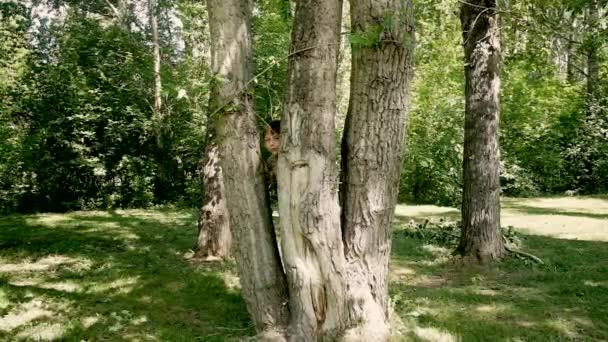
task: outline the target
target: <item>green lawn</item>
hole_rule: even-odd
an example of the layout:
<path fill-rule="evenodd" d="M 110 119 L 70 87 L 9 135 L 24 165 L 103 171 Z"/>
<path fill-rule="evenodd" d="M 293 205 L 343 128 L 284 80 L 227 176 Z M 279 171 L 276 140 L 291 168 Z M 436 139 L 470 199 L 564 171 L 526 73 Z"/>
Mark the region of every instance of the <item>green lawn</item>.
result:
<path fill-rule="evenodd" d="M 22 215 L 0 217 L 0 341 L 10 340 L 115 341 L 237 341 L 254 334 L 244 303 L 240 295 L 233 265 L 207 264 L 187 258 L 195 238 L 195 211 L 121 210 L 104 212 L 78 212 L 67 214 Z M 564 198 L 553 199 L 504 200 L 503 222 L 521 227 L 524 249 L 541 257 L 546 265 L 539 265 L 513 258 L 499 265 L 467 266 L 449 257 L 453 246 L 428 244 L 424 241 L 405 237 L 400 228 L 404 221 L 458 217 L 454 209 L 429 206 L 398 206 L 393 248 L 391 297 L 394 303 L 393 323 L 396 341 L 571 341 L 608 340 L 608 200 L 596 198 Z"/>

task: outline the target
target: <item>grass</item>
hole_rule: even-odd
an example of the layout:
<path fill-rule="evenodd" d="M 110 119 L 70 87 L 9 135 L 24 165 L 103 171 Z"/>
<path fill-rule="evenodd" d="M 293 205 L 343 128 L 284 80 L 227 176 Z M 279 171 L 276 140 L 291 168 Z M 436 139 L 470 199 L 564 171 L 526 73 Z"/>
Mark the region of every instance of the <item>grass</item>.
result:
<path fill-rule="evenodd" d="M 232 267 L 203 265 L 189 262 L 183 255 L 194 243 L 194 212 L 133 210 L 106 212 L 79 212 L 62 215 L 11 216 L 0 218 L 0 340 L 47 340 L 78 341 L 84 340 L 107 341 L 231 341 L 254 333 L 243 301 L 235 284 Z"/>
<path fill-rule="evenodd" d="M 0 217 L 0 340 L 123 341 L 238 341 L 255 334 L 240 294 L 233 265 L 204 264 L 186 257 L 195 240 L 195 211 L 126 210 L 103 212 L 79 212 L 64 214 L 21 215 Z M 463 265 L 449 257 L 453 246 L 427 244 L 424 240 L 407 238 L 399 232 L 400 221 L 459 217 L 454 209 L 429 206 L 398 206 L 391 265 L 391 295 L 395 312 L 393 325 L 397 328 L 396 341 L 608 341 L 608 200 L 599 198 L 568 198 L 549 201 L 544 199 L 506 200 L 503 220 L 522 223 L 524 249 L 542 257 L 546 265 L 537 265 L 513 258 L 496 265 Z"/>

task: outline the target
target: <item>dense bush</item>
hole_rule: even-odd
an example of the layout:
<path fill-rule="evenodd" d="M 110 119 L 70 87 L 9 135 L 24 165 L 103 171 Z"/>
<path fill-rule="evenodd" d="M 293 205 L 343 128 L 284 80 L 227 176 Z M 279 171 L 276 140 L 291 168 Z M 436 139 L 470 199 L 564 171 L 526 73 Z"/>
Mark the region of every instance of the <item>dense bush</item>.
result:
<path fill-rule="evenodd" d="M 140 207 L 179 201 L 189 205 L 198 204 L 200 185 L 196 176 L 204 128 L 189 106 L 186 98 L 178 96 L 182 81 L 178 68 L 162 70 L 165 85 L 163 121 L 160 128 L 155 127 L 150 111 L 152 63 L 144 32 L 126 32 L 116 25 L 106 25 L 97 19 L 85 17 L 74 11 L 68 13 L 63 25 L 53 27 L 46 33 L 54 45 L 48 54 L 33 49 L 25 62 L 25 69 L 12 89 L 4 91 L 11 93 L 10 109 L 1 116 L 18 132 L 9 141 L 9 146 L 3 146 L 0 174 L 2 196 L 0 208 L 3 212 L 16 211 L 63 211 L 73 209 L 128 207 Z"/>

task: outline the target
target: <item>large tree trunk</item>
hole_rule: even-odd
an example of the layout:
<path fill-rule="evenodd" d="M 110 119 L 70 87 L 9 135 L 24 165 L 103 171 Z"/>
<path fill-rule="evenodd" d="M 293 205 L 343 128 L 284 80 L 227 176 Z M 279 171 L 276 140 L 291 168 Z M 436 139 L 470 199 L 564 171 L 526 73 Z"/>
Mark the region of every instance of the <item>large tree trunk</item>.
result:
<path fill-rule="evenodd" d="M 352 57 L 351 96 L 342 146 L 342 224 L 349 278 L 348 284 L 354 305 L 349 306 L 350 320 L 364 322 L 378 338 L 388 337 L 388 265 L 391 247 L 391 226 L 397 197 L 408 110 L 410 82 L 412 77 L 412 51 L 414 43 L 412 7 L 410 0 L 351 0 L 351 17 L 353 34 L 369 36 L 371 32 L 377 32 L 379 27 L 383 29 L 373 44 L 353 44 Z"/>
<path fill-rule="evenodd" d="M 245 86 L 251 79 L 252 66 L 250 20 L 251 2 L 236 0 L 209 0 L 208 5 L 212 55 L 211 68 L 216 80 L 211 96 L 214 119 L 217 132 L 217 142 L 220 154 L 220 162 L 223 173 L 226 198 L 229 208 L 230 227 L 235 245 L 234 251 L 242 288 L 242 292 L 257 330 L 263 339 L 285 329 L 288 317 L 287 300 L 287 291 L 270 213 L 267 203 L 261 161 L 261 154 L 255 114 L 253 110 L 252 97 L 248 92 L 243 91 Z"/>
<path fill-rule="evenodd" d="M 229 217 L 226 204 L 222 170 L 220 164 L 218 147 L 214 140 L 215 136 L 210 134 L 203 158 L 201 172 L 201 178 L 203 182 L 203 204 L 200 210 L 198 225 L 198 233 L 197 244 L 195 248 L 196 256 L 210 260 L 221 259 L 225 259 L 230 255 L 231 241 L 231 235 L 229 223 Z"/>
<path fill-rule="evenodd" d="M 338 0 L 298 0 L 296 4 L 291 50 L 292 54 L 288 66 L 288 83 L 281 131 L 281 148 L 278 161 L 279 207 L 281 226 L 282 254 L 289 287 L 290 328 L 289 333 L 292 340 L 299 341 L 335 340 L 345 325 L 345 293 L 346 289 L 343 248 L 340 226 L 340 210 L 338 202 L 337 169 L 334 154 L 335 140 L 336 82 L 342 2 Z"/>
<path fill-rule="evenodd" d="M 499 100 L 500 80 L 500 62 L 501 56 L 499 18 L 495 0 L 472 0 L 461 4 L 461 16 L 464 44 L 466 87 L 465 132 L 463 174 L 464 185 L 462 211 L 462 235 L 457 252 L 465 256 L 470 256 L 482 261 L 501 259 L 506 254 L 500 228 L 500 157 L 498 133 L 500 106 Z"/>

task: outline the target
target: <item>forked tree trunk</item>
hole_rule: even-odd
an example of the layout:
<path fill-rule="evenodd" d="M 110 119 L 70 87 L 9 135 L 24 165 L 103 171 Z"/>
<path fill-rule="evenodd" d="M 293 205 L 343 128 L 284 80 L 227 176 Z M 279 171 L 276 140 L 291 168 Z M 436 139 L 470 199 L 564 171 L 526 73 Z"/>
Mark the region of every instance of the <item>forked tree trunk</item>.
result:
<path fill-rule="evenodd" d="M 200 210 L 198 224 L 198 234 L 197 243 L 195 250 L 197 257 L 211 260 L 218 259 L 225 259 L 230 255 L 231 241 L 231 235 L 229 223 L 229 217 L 226 204 L 222 170 L 220 164 L 218 147 L 214 140 L 215 136 L 210 134 L 203 158 L 201 172 L 201 177 L 203 184 L 203 204 Z"/>
<path fill-rule="evenodd" d="M 377 41 L 372 44 L 353 44 L 352 55 L 351 97 L 342 145 L 342 224 L 349 278 L 348 284 L 354 305 L 349 306 L 350 321 L 359 321 L 367 324 L 377 338 L 388 337 L 388 265 L 391 247 L 391 227 L 397 196 L 409 100 L 409 91 L 412 74 L 412 49 L 414 45 L 413 24 L 411 1 L 395 0 L 351 0 L 351 18 L 353 35 L 368 36 L 382 28 Z"/>
<path fill-rule="evenodd" d="M 346 326 L 346 274 L 340 226 L 340 210 L 338 202 L 338 186 L 334 152 L 335 143 L 336 83 L 342 2 L 338 0 L 298 0 L 296 4 L 291 49 L 292 55 L 288 64 L 288 82 L 281 128 L 281 147 L 278 160 L 279 205 L 283 262 L 288 279 L 290 318 L 289 334 L 293 341 L 335 341 Z"/>
<path fill-rule="evenodd" d="M 501 58 L 499 16 L 496 7 L 496 0 L 473 0 L 461 3 L 461 17 L 464 45 L 466 89 L 465 128 L 463 175 L 462 234 L 457 252 L 465 256 L 475 257 L 481 262 L 503 258 L 505 251 L 500 228 L 500 157 L 498 133 L 500 106 L 499 100 L 500 80 L 500 62 Z"/>
<path fill-rule="evenodd" d="M 410 3 L 395 1 L 377 3 L 369 1 L 352 3 L 352 24 L 356 34 L 368 34 L 384 27 L 373 46 L 353 47 L 353 70 L 346 145 L 348 149 L 343 157 L 347 167 L 343 200 L 346 204 L 341 227 L 337 197 L 338 187 L 334 155 L 334 130 L 336 107 L 335 83 L 341 7 L 339 3 L 327 0 L 297 1 L 292 40 L 292 57 L 289 64 L 288 87 L 282 126 L 282 143 L 278 166 L 279 194 L 283 256 L 290 294 L 290 338 L 295 341 L 387 341 L 389 336 L 387 313 L 388 258 L 390 251 L 390 225 L 395 204 L 408 100 L 409 81 L 411 76 L 412 21 Z M 386 25 L 387 16 L 393 16 L 391 25 Z"/>
<path fill-rule="evenodd" d="M 230 227 L 235 245 L 234 252 L 242 288 L 242 293 L 257 330 L 263 339 L 285 329 L 288 317 L 285 278 L 281 265 L 269 209 L 267 205 L 260 151 L 259 139 L 251 95 L 247 92 L 242 91 L 251 78 L 252 66 L 250 20 L 251 2 L 236 0 L 209 0 L 208 5 L 211 40 L 211 69 L 216 78 L 211 96 L 212 100 L 211 110 L 214 116 L 221 167 L 223 172 L 226 200 L 229 206 Z"/>

